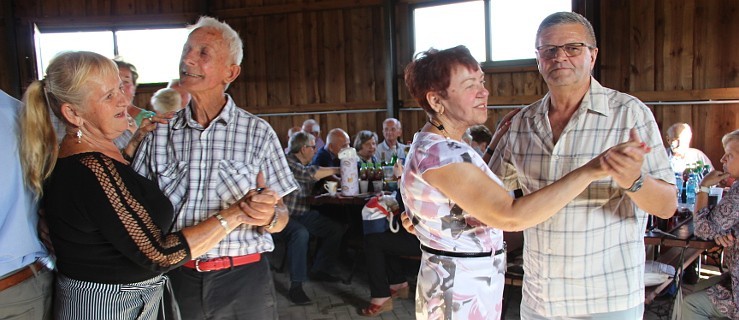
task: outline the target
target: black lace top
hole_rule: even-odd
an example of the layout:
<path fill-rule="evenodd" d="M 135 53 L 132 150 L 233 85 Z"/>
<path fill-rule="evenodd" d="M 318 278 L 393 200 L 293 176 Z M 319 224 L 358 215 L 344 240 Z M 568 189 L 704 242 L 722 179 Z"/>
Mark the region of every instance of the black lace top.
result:
<path fill-rule="evenodd" d="M 184 236 L 179 232 L 169 233 L 173 220 L 173 207 L 155 183 L 139 175 L 128 166 L 100 153 L 84 153 L 59 159 L 51 176 L 44 187 L 43 207 L 46 213 L 51 237 L 56 254 L 58 270 L 65 275 L 78 280 L 102 283 L 131 283 L 145 280 L 177 267 L 191 259 L 190 251 Z"/>

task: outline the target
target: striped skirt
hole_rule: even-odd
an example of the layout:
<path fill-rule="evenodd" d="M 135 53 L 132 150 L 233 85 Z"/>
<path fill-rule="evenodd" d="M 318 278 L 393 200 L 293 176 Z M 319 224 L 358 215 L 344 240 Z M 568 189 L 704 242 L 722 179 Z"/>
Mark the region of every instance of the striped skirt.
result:
<path fill-rule="evenodd" d="M 141 282 L 128 284 L 108 284 L 89 282 L 72 279 L 58 273 L 56 280 L 56 288 L 54 302 L 54 319 L 125 320 L 133 319 L 142 320 L 157 319 L 167 278 L 164 274 Z"/>

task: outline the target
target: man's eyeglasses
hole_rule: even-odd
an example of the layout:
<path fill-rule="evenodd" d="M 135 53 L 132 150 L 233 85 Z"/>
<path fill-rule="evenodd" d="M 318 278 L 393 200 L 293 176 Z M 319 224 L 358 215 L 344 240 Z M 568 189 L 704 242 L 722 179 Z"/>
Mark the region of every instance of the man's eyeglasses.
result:
<path fill-rule="evenodd" d="M 316 145 L 306 145 L 305 147 L 313 148 L 315 150 L 316 149 Z"/>
<path fill-rule="evenodd" d="M 581 55 L 584 49 L 585 48 L 592 49 L 594 48 L 584 43 L 569 43 L 562 45 L 543 45 L 536 48 L 539 54 L 540 58 L 545 59 L 551 59 L 555 58 L 560 48 L 562 49 L 567 57 L 575 57 Z"/>

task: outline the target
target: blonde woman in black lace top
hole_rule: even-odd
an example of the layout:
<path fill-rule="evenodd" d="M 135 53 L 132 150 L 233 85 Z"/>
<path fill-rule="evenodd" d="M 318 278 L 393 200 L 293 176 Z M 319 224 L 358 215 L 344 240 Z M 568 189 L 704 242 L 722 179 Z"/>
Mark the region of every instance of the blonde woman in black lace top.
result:
<path fill-rule="evenodd" d="M 39 194 L 43 194 L 42 205 L 46 213 L 51 238 L 57 257 L 58 269 L 54 302 L 54 316 L 59 319 L 155 319 L 159 311 L 166 280 L 164 272 L 177 267 L 204 253 L 240 224 L 251 221 L 247 213 L 274 208 L 276 198 L 271 190 L 252 191 L 236 204 L 200 223 L 177 232 L 169 232 L 174 216 L 173 207 L 154 182 L 149 181 L 132 170 L 113 142 L 128 126 L 126 108 L 128 102 L 122 91 L 117 68 L 112 60 L 92 52 L 65 52 L 53 59 L 48 68 L 46 79 L 30 84 L 24 98 L 26 105 L 21 117 L 22 134 L 21 155 L 26 182 Z M 49 107 L 66 124 L 66 133 L 58 149 L 48 114 Z M 155 125 L 147 118 L 141 126 Z"/>

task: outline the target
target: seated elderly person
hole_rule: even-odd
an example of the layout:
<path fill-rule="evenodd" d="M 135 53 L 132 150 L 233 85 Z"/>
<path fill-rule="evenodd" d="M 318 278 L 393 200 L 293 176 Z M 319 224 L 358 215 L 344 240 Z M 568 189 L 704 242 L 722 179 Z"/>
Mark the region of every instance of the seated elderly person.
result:
<path fill-rule="evenodd" d="M 322 148 L 316 147 L 317 151 L 310 165 L 315 165 L 325 167 L 340 167 L 340 161 L 338 158 L 338 154 L 341 149 L 349 147 L 349 142 L 350 140 L 348 134 L 340 128 L 335 128 L 330 130 L 327 136 L 327 144 Z"/>
<path fill-rule="evenodd" d="M 391 163 L 393 155 L 398 157 L 396 158 L 405 159 L 406 156 L 405 149 L 407 145 L 400 143 L 399 139 L 402 134 L 402 126 L 399 120 L 394 118 L 388 118 L 383 121 L 383 129 L 382 133 L 384 138 L 383 142 L 378 144 L 375 154 L 376 158 L 386 163 Z"/>
<path fill-rule="evenodd" d="M 320 126 L 316 120 L 312 119 L 308 119 L 303 122 L 301 130 L 305 132 L 312 134 L 316 140 L 316 148 L 319 149 L 323 148 L 325 144 L 320 134 L 321 130 L 320 131 Z"/>
<path fill-rule="evenodd" d="M 358 132 L 355 138 L 353 147 L 357 150 L 357 154 L 359 158 L 358 164 L 365 163 L 378 163 L 378 160 L 375 156 L 375 152 L 377 148 L 377 136 L 373 131 L 363 130 Z"/>
<path fill-rule="evenodd" d="M 729 176 L 736 178 L 739 177 L 739 129 L 723 136 L 722 141 L 725 153 L 721 160 L 723 171 L 713 170 L 700 181 L 700 191 L 697 195 L 696 202 L 696 208 L 694 216 L 695 235 L 707 239 L 714 239 L 719 244 L 725 247 L 724 251 L 729 271 L 721 277 L 718 283 L 705 290 L 695 292 L 685 298 L 681 307 L 683 319 L 698 319 L 721 318 L 739 319 L 739 264 L 739 247 L 733 236 L 739 231 L 739 184 L 734 183 L 727 194 L 715 205 L 708 205 L 708 187 L 718 184 L 722 180 Z"/>
<path fill-rule="evenodd" d="M 377 316 L 381 313 L 392 310 L 393 306 L 392 298 L 405 299 L 411 298 L 410 289 L 403 269 L 402 256 L 421 256 L 420 242 L 417 237 L 403 228 L 399 228 L 397 232 L 389 228 L 383 232 L 364 234 L 364 249 L 371 299 L 368 306 L 360 310 L 360 314 L 364 316 Z M 399 212 L 405 212 L 405 207 L 400 192 L 396 192 L 396 200 L 399 206 Z M 396 214 L 393 223 L 398 223 L 400 219 Z M 401 166 L 399 162 L 395 166 Z M 401 168 L 399 173 L 403 173 Z"/>
<path fill-rule="evenodd" d="M 307 258 L 309 235 L 314 235 L 322 240 L 312 266 L 311 278 L 320 281 L 336 281 L 334 268 L 344 231 L 343 227 L 336 222 L 322 215 L 317 210 L 311 210 L 307 200 L 315 183 L 320 179 L 338 173 L 338 167 L 321 167 L 313 165 L 308 165 L 315 153 L 315 139 L 311 134 L 300 131 L 291 136 L 288 145 L 289 152 L 286 157 L 289 167 L 301 188 L 285 196 L 284 200 L 289 210 L 291 218 L 281 234 L 287 239 L 287 255 L 291 277 L 291 286 L 289 290 L 289 299 L 296 304 L 306 304 L 310 302 L 302 287 L 302 283 L 306 280 Z"/>
<path fill-rule="evenodd" d="M 289 154 L 289 148 L 288 143 L 292 135 L 297 132 L 301 131 L 301 128 L 297 126 L 292 126 L 294 127 L 289 128 L 287 132 L 287 136 L 286 136 L 284 152 L 285 154 Z"/>
<path fill-rule="evenodd" d="M 709 158 L 700 150 L 695 148 L 691 148 L 690 145 L 692 138 L 692 131 L 690 127 L 687 123 L 676 123 L 669 127 L 667 131 L 667 141 L 669 145 L 667 149 L 669 159 L 674 172 L 682 174 L 686 167 L 699 161 L 702 161 L 704 165 L 710 165 L 713 167 Z"/>

